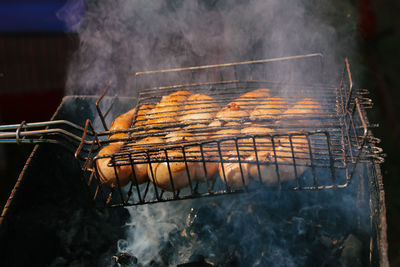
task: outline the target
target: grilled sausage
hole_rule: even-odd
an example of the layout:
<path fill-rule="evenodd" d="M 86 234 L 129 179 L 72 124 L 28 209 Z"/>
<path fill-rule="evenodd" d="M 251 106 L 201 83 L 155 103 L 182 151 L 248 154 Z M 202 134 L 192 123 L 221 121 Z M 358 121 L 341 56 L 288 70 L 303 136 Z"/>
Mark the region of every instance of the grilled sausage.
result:
<path fill-rule="evenodd" d="M 223 121 L 235 121 L 242 120 L 248 117 L 249 113 L 236 103 L 231 102 L 227 106 L 223 108 L 217 113 L 216 118 Z"/>
<path fill-rule="evenodd" d="M 203 152 L 205 163 L 205 170 L 203 162 L 191 162 L 191 165 L 194 170 L 193 176 L 191 176 L 191 181 L 203 181 L 206 179 L 210 179 L 214 178 L 217 172 L 218 168 L 218 163 L 206 162 L 206 160 L 210 157 L 206 147 L 204 147 Z M 166 135 L 166 142 L 172 142 L 181 143 L 187 141 L 203 140 L 204 136 L 192 135 L 194 134 L 183 132 L 174 132 Z M 200 147 L 201 146 L 190 146 L 185 148 L 185 152 L 186 160 L 190 159 L 203 160 Z"/>
<path fill-rule="evenodd" d="M 194 162 L 187 162 L 187 169 L 185 162 L 169 162 L 165 161 L 160 163 L 151 163 L 147 170 L 150 180 L 154 182 L 159 187 L 167 191 L 179 190 L 189 185 L 189 175 L 192 182 L 195 173 Z M 168 150 L 168 159 L 171 160 L 175 159 L 182 160 L 184 155 L 180 151 Z M 164 157 L 166 155 L 162 154 Z"/>
<path fill-rule="evenodd" d="M 278 119 L 281 114 L 288 108 L 288 102 L 284 99 L 280 97 L 270 97 L 264 101 L 260 102 L 258 106 L 250 113 L 250 120 L 265 119 Z"/>
<path fill-rule="evenodd" d="M 163 139 L 159 137 L 147 137 L 137 142 L 133 145 L 131 149 L 133 150 L 137 150 L 153 148 L 160 145 L 164 143 Z M 142 184 L 148 180 L 148 173 L 147 171 L 148 163 L 145 163 L 141 164 L 133 164 L 134 168 L 136 180 L 138 184 Z M 146 153 L 141 153 L 142 155 L 142 159 L 147 161 L 148 159 Z M 135 181 L 134 179 L 131 180 Z"/>
<path fill-rule="evenodd" d="M 113 187 L 124 186 L 128 183 L 132 173 L 131 166 L 122 166 L 110 167 L 108 165 L 110 161 L 111 157 L 106 157 L 97 160 L 96 163 L 98 177 L 101 183 L 109 187 Z M 130 128 L 133 119 L 136 111 L 136 107 L 117 117 L 113 122 L 110 127 L 109 131 L 125 130 Z M 97 156 L 110 156 L 118 152 L 122 146 L 124 142 L 116 142 L 102 148 L 99 152 Z M 108 139 L 118 139 L 127 137 L 129 135 L 126 133 L 117 133 L 115 134 L 109 135 Z"/>
<path fill-rule="evenodd" d="M 234 103 L 241 107 L 245 110 L 250 113 L 254 108 L 267 98 L 271 97 L 271 94 L 269 89 L 265 88 L 261 88 L 243 94 L 232 103 Z"/>
<path fill-rule="evenodd" d="M 301 174 L 309 168 L 307 166 L 310 162 L 309 158 L 307 140 L 301 136 L 293 136 L 292 141 L 293 151 L 290 145 L 289 137 L 280 137 L 278 142 L 276 142 L 275 149 L 275 154 L 271 146 L 260 151 L 257 150 L 257 158 L 255 153 L 248 157 L 247 160 L 256 161 L 258 157 L 259 166 L 257 168 L 257 164 L 251 164 L 249 171 L 251 178 L 260 182 L 267 184 L 274 184 L 278 183 L 278 177 L 277 173 L 279 173 L 280 182 L 285 182 L 294 179 L 296 176 L 294 169 L 293 153 L 296 164 L 296 170 L 298 178 Z M 276 169 L 275 158 L 278 165 L 278 170 Z"/>
<path fill-rule="evenodd" d="M 179 190 L 189 185 L 189 175 L 192 182 L 194 181 L 195 171 L 195 162 L 188 162 L 185 164 L 183 155 L 182 151 L 174 150 L 167 150 L 168 160 L 177 159 L 183 162 L 171 162 L 152 163 L 148 166 L 147 171 L 148 175 L 152 181 L 154 181 L 158 187 L 168 191 Z M 184 132 L 174 132 L 166 135 L 165 138 L 167 143 L 174 143 L 190 141 L 194 140 L 192 134 Z M 165 152 L 160 152 L 159 155 L 160 157 L 165 158 Z M 188 165 L 188 169 L 186 169 L 186 164 Z"/>
<path fill-rule="evenodd" d="M 242 139 L 238 140 L 239 152 L 242 159 L 248 160 L 252 160 L 250 155 L 254 155 L 254 143 L 252 138 L 247 139 Z M 232 184 L 239 184 L 243 186 L 243 181 L 239 163 L 229 163 L 226 168 L 225 173 L 229 173 L 228 179 L 233 181 Z M 241 134 L 248 135 L 265 135 L 270 134 L 274 131 L 271 129 L 255 125 L 253 126 L 244 128 L 241 130 Z M 241 163 L 244 178 L 246 185 L 249 183 L 249 179 L 257 168 L 257 164 L 247 163 Z M 271 142 L 269 138 L 264 138 L 256 137 L 255 140 L 257 151 L 263 151 L 271 149 Z M 237 154 L 237 151 L 234 152 Z"/>
<path fill-rule="evenodd" d="M 117 117 L 112 123 L 109 130 L 110 131 L 125 130 L 130 128 L 134 117 L 135 116 L 136 108 L 133 108 L 127 112 Z M 123 138 L 128 136 L 128 134 L 126 133 L 117 133 L 109 136 L 109 139 L 118 139 Z"/>
<path fill-rule="evenodd" d="M 201 123 L 206 123 L 210 122 L 214 118 L 216 114 L 219 109 L 219 106 L 212 97 L 204 94 L 195 94 L 188 97 L 181 113 L 180 121 L 184 123 L 194 123 L 192 122 Z"/>
<path fill-rule="evenodd" d="M 154 109 L 154 105 L 152 104 L 142 104 L 139 108 L 138 110 L 136 119 L 134 124 L 137 126 L 140 125 L 144 125 L 146 124 L 148 119 L 149 119 L 150 112 Z"/>
<path fill-rule="evenodd" d="M 305 98 L 297 102 L 296 102 L 294 106 L 284 112 L 282 118 L 287 119 L 279 123 L 287 125 L 304 126 L 311 126 L 318 122 L 318 119 L 312 118 L 312 116 L 317 116 L 322 113 L 321 106 L 316 101 L 311 98 Z M 306 120 L 302 120 L 302 118 L 309 116 Z"/>
<path fill-rule="evenodd" d="M 241 164 L 237 162 L 229 162 L 230 160 L 234 161 L 239 159 L 236 149 L 236 145 L 235 142 L 230 140 L 220 141 L 220 150 L 221 154 L 220 156 L 218 151 L 214 152 L 214 156 L 220 160 L 220 159 L 221 155 L 224 162 L 219 164 L 218 169 L 220 177 L 227 185 L 234 188 L 243 186 L 248 184 L 249 181 L 248 168 L 247 164 L 243 163 Z M 225 129 L 216 132 L 214 137 L 221 138 L 225 138 L 234 137 L 240 134 L 240 129 Z M 241 149 L 241 145 L 242 144 L 238 143 L 239 152 Z M 244 159 L 241 153 L 239 158 Z M 243 177 L 241 176 L 243 172 Z"/>
<path fill-rule="evenodd" d="M 177 120 L 179 115 L 182 110 L 183 104 L 186 100 L 192 93 L 188 91 L 178 91 L 166 96 L 163 96 L 159 103 L 157 104 L 155 108 L 150 111 L 149 110 L 148 123 L 151 124 L 164 125 L 173 122 Z"/>
<path fill-rule="evenodd" d="M 132 176 L 132 167 L 128 165 L 112 167 L 108 166 L 112 155 L 118 152 L 123 145 L 123 142 L 114 142 L 116 143 L 111 143 L 100 150 L 97 156 L 110 156 L 105 158 L 97 159 L 96 164 L 99 178 L 101 183 L 109 187 L 115 187 L 119 186 L 122 187 L 129 183 Z M 117 117 L 113 122 L 110 128 L 110 131 L 125 130 L 130 128 L 137 108 L 134 108 L 129 111 Z M 143 166 L 142 165 L 134 165 L 136 178 L 139 184 L 147 180 L 147 171 L 143 171 Z M 147 112 L 150 107 L 149 105 L 143 105 L 138 109 L 137 118 L 146 116 Z M 127 137 L 128 133 L 117 133 L 109 136 L 109 139 L 118 139 Z M 142 141 L 138 143 L 146 142 L 146 140 Z"/>
<path fill-rule="evenodd" d="M 223 182 L 224 182 L 230 187 L 236 188 L 241 187 L 248 185 L 249 181 L 249 171 L 248 169 L 249 165 L 245 163 L 240 164 L 235 162 L 226 162 L 220 164 L 219 169 L 219 174 Z M 224 161 L 235 160 L 239 159 L 236 149 L 235 151 L 229 151 L 227 156 L 224 157 Z M 240 157 L 243 161 L 244 158 L 241 155 Z"/>
<path fill-rule="evenodd" d="M 112 188 L 122 187 L 128 184 L 132 173 L 131 165 L 123 166 L 119 166 L 113 167 L 109 167 L 108 164 L 111 158 L 107 157 L 96 160 L 96 164 L 98 176 L 102 184 Z M 119 142 L 103 147 L 99 152 L 97 156 L 110 156 L 118 152 L 122 146 L 124 142 Z"/>
<path fill-rule="evenodd" d="M 178 103 L 178 104 L 186 101 L 187 98 L 193 94 L 189 91 L 185 91 L 181 90 L 183 91 L 177 91 L 170 94 L 162 97 L 159 103 L 159 106 L 169 105 L 171 102 Z"/>

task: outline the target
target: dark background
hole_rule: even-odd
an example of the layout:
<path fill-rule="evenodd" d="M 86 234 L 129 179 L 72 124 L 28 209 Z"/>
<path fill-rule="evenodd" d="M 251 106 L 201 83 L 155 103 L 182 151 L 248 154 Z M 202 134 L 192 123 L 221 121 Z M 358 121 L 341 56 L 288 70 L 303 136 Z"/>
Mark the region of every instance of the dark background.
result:
<path fill-rule="evenodd" d="M 28 1 L 3 1 L 0 6 L 0 124 L 19 123 L 24 120 L 30 122 L 48 120 L 56 109 L 64 95 L 68 61 L 79 46 L 79 35 L 68 30 L 55 14 L 66 1 L 36 1 L 36 4 Z M 380 127 L 373 130 L 375 136 L 382 139 L 381 146 L 387 155 L 385 162 L 382 166 L 386 199 L 388 225 L 389 257 L 392 266 L 400 266 L 400 226 L 400 196 L 399 192 L 400 186 L 399 174 L 400 158 L 397 153 L 400 148 L 400 100 L 400 48 L 400 21 L 397 17 L 400 9 L 400 1 L 382 0 L 372 4 L 369 0 L 354 1 L 358 11 L 359 29 L 359 49 L 362 63 L 365 68 L 363 80 L 358 82 L 360 87 L 369 89 L 376 107 L 368 114 L 372 122 L 379 122 Z M 0 145 L 0 208 L 1 210 L 33 147 L 29 145 L 21 146 L 13 145 Z M 31 16 L 31 8 L 36 8 L 36 17 Z"/>

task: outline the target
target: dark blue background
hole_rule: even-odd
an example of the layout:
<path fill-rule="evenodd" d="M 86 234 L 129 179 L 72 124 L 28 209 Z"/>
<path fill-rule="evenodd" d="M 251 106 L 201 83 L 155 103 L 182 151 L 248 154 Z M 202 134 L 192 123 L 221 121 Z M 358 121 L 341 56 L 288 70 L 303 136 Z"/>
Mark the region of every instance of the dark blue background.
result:
<path fill-rule="evenodd" d="M 60 32 L 58 31 L 65 32 L 72 31 L 74 30 L 57 16 L 57 12 L 67 3 L 67 0 L 22 0 L 0 0 L 0 32 Z M 80 10 L 76 10 L 78 16 L 82 16 L 83 12 L 83 8 Z"/>

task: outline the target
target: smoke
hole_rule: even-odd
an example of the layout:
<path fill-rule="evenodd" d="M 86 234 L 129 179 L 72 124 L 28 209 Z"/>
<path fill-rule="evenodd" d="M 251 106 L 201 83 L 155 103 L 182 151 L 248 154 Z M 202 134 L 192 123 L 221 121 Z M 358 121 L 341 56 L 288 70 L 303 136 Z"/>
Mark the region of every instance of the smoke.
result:
<path fill-rule="evenodd" d="M 350 3 L 333 4 L 332 1 L 264 0 L 242 1 L 244 0 L 171 1 L 107 0 L 101 1 L 87 0 L 84 20 L 79 25 L 80 47 L 71 60 L 67 81 L 67 94 L 98 94 L 108 81 L 111 81 L 118 94 L 131 96 L 135 95 L 134 73 L 138 71 L 230 62 L 253 59 L 269 58 L 319 52 L 323 52 L 330 77 L 337 77 L 338 69 L 343 63 L 343 57 L 349 54 L 354 47 L 354 34 L 356 27 L 354 9 Z M 71 1 L 63 8 L 61 17 L 72 29 L 77 25 L 73 11 L 79 1 Z"/>
<path fill-rule="evenodd" d="M 356 234 L 357 243 L 368 232 L 368 222 L 367 207 L 363 207 L 356 211 L 357 201 L 353 188 L 348 190 L 315 192 L 293 191 L 278 192 L 259 190 L 252 193 L 216 198 L 174 202 L 128 208 L 130 219 L 126 227 L 127 238 L 118 242 L 118 252 L 133 255 L 138 259 L 138 266 L 172 266 L 195 261 L 201 256 L 212 266 L 340 266 L 340 254 L 347 236 Z M 361 233 L 356 231 L 358 215 L 361 219 Z M 361 255 L 357 254 L 350 257 L 360 260 Z"/>
<path fill-rule="evenodd" d="M 61 18 L 72 28 L 77 28 L 81 44 L 70 62 L 66 86 L 68 94 L 99 94 L 109 80 L 118 95 L 136 96 L 134 73 L 140 71 L 232 62 L 247 60 L 278 57 L 321 52 L 324 56 L 324 70 L 329 81 L 336 81 L 340 74 L 344 57 L 352 55 L 356 47 L 356 19 L 353 1 L 303 0 L 226 0 L 188 1 L 88 0 L 85 7 L 85 18 L 77 24 L 73 17 L 73 0 L 63 8 Z M 212 201 L 207 200 L 161 203 L 154 205 L 128 208 L 131 218 L 126 227 L 127 237 L 118 243 L 118 251 L 134 254 L 142 265 L 165 266 L 188 262 L 195 255 L 203 255 L 216 266 L 236 265 L 249 266 L 287 266 L 306 265 L 313 260 L 313 247 L 302 246 L 307 244 L 322 245 L 322 237 L 334 243 L 336 236 L 328 233 L 315 234 L 319 226 L 314 220 L 325 222 L 332 232 L 342 229 L 349 230 L 341 224 L 352 225 L 353 213 L 341 207 L 355 207 L 355 197 L 342 196 L 336 203 L 335 190 L 322 198 L 315 198 L 315 191 L 305 197 L 300 193 L 278 194 L 262 191 L 246 198 L 232 198 Z M 314 70 L 304 69 L 300 76 Z M 318 214 L 319 210 L 330 215 Z M 275 69 L 276 74 L 285 72 Z M 331 256 L 323 253 L 323 257 Z"/>

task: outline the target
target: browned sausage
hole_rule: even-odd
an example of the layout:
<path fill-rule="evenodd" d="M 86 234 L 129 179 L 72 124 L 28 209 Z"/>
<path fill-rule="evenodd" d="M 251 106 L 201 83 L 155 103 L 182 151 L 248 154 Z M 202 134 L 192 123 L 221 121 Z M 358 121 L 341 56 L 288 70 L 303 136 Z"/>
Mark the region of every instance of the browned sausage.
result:
<path fill-rule="evenodd" d="M 240 106 L 235 103 L 230 103 L 219 111 L 216 116 L 217 119 L 224 121 L 231 121 L 242 120 L 248 117 L 249 115 L 249 113 Z"/>
<path fill-rule="evenodd" d="M 222 180 L 229 186 L 234 188 L 243 187 L 249 183 L 249 169 L 248 171 L 249 164 L 243 163 L 242 164 L 234 162 L 226 162 L 219 165 L 219 174 Z M 233 150 L 225 153 L 224 161 L 234 160 L 238 160 L 237 151 Z M 243 161 L 244 158 L 241 155 L 240 157 Z"/>
<path fill-rule="evenodd" d="M 186 101 L 187 98 L 193 94 L 189 91 L 185 91 L 183 90 L 181 91 L 177 91 L 170 94 L 162 97 L 159 103 L 160 106 L 169 105 L 171 101 L 172 102 L 182 103 L 182 102 Z"/>
<path fill-rule="evenodd" d="M 129 183 L 132 176 L 132 169 L 131 165 L 121 166 L 112 167 L 108 166 L 112 155 L 118 152 L 123 145 L 123 142 L 114 142 L 102 148 L 99 152 L 97 156 L 110 156 L 105 158 L 99 159 L 96 161 L 96 165 L 98 173 L 99 178 L 101 183 L 109 187 L 117 187 L 119 182 L 119 186 L 122 187 Z M 110 131 L 125 130 L 130 128 L 134 117 L 135 116 L 136 108 L 134 108 L 129 111 L 117 117 L 113 122 L 110 128 Z M 140 165 L 134 166 L 136 176 L 138 183 L 142 183 L 147 180 L 147 171 L 144 173 Z M 117 133 L 109 136 L 109 139 L 118 139 L 127 137 L 129 135 L 126 133 Z M 116 180 L 118 175 L 118 181 Z M 143 116 L 144 113 L 140 115 Z"/>
<path fill-rule="evenodd" d="M 248 168 L 247 164 L 243 163 L 242 164 L 235 162 L 226 162 L 218 165 L 220 166 L 218 168 L 220 177 L 227 185 L 234 188 L 243 186 L 248 184 L 249 181 Z M 219 155 L 219 152 L 213 152 L 217 155 L 213 155 L 219 159 L 222 155 L 223 161 L 238 160 L 238 155 L 236 149 L 236 145 L 234 141 L 229 140 L 220 142 L 220 149 L 221 155 Z M 215 132 L 215 137 L 221 138 L 225 138 L 234 137 L 239 135 L 241 131 L 238 129 L 226 129 Z M 239 149 L 239 154 L 240 152 L 241 146 L 240 142 L 238 145 Z M 240 158 L 244 160 L 244 158 L 240 153 Z M 242 173 L 240 170 L 242 167 Z M 241 176 L 243 171 L 243 177 Z"/>
<path fill-rule="evenodd" d="M 179 119 L 182 123 L 207 123 L 214 119 L 216 114 L 219 109 L 219 106 L 212 97 L 204 94 L 194 94 L 187 98 Z"/>
<path fill-rule="evenodd" d="M 192 162 L 190 163 L 194 171 L 193 176 L 191 176 L 191 181 L 203 181 L 206 179 L 210 179 L 214 178 L 217 172 L 218 168 L 218 163 L 206 162 L 205 163 L 206 172 L 204 169 L 204 165 L 203 162 Z M 204 137 L 200 135 L 200 136 L 189 133 L 183 132 L 174 132 L 166 135 L 166 142 L 178 142 L 180 143 L 188 141 L 203 140 Z M 185 148 L 185 152 L 186 160 L 194 159 L 199 160 L 203 160 L 201 152 L 200 146 L 196 145 L 197 146 L 189 146 Z M 209 157 L 209 155 L 206 148 L 203 149 L 204 160 L 206 161 Z M 181 164 L 185 164 L 184 162 Z"/>
<path fill-rule="evenodd" d="M 278 119 L 282 114 L 288 107 L 288 102 L 284 99 L 280 97 L 271 97 L 259 103 L 259 104 L 250 114 L 250 118 L 251 120 L 262 119 Z"/>
<path fill-rule="evenodd" d="M 147 137 L 137 142 L 133 145 L 131 149 L 136 150 L 148 149 L 153 148 L 160 145 L 164 143 L 163 139 L 159 137 Z M 148 175 L 147 171 L 148 163 L 144 163 L 142 164 L 134 164 L 134 167 L 136 179 L 139 185 L 140 184 L 146 182 L 148 179 Z M 148 161 L 147 156 L 145 153 L 141 154 L 142 155 L 141 160 L 142 160 Z"/>
<path fill-rule="evenodd" d="M 192 180 L 195 172 L 194 163 L 192 162 L 187 162 L 188 168 L 186 168 L 186 164 L 183 162 L 169 162 L 169 165 L 167 161 L 159 163 L 151 163 L 147 170 L 150 180 L 155 182 L 157 186 L 167 191 L 179 190 L 189 185 L 189 175 Z M 168 153 L 168 159 L 171 160 L 175 159 L 182 160 L 183 156 L 182 152 L 178 151 L 170 150 Z M 169 174 L 171 170 L 171 175 Z M 165 156 L 164 154 L 161 155 Z"/>
<path fill-rule="evenodd" d="M 240 106 L 248 112 L 250 112 L 265 99 L 271 97 L 271 94 L 269 89 L 265 88 L 261 88 L 245 93 L 235 100 L 234 101 L 233 103 L 238 104 L 236 105 Z"/>
<path fill-rule="evenodd" d="M 132 170 L 130 165 L 125 166 L 121 166 L 111 167 L 108 166 L 111 158 L 107 157 L 96 160 L 96 164 L 99 178 L 101 183 L 109 187 L 114 188 L 119 186 L 122 187 L 128 184 L 132 173 Z M 118 152 L 121 147 L 122 147 L 123 143 L 122 142 L 119 142 L 103 147 L 99 152 L 97 156 L 110 156 Z M 118 174 L 118 180 L 116 179 Z"/>
<path fill-rule="evenodd" d="M 257 150 L 257 154 L 259 165 L 259 173 L 258 171 L 257 164 L 250 164 L 249 172 L 252 179 L 259 181 L 261 175 L 261 182 L 267 184 L 274 184 L 278 183 L 278 177 L 275 162 L 275 156 L 276 154 L 276 161 L 278 164 L 278 169 L 280 182 L 290 181 L 296 177 L 294 170 L 294 164 L 292 151 L 288 137 L 280 137 L 278 142 L 275 138 L 275 154 L 272 148 L 272 144 L 269 148 L 265 147 L 262 151 Z M 307 165 L 310 163 L 309 157 L 307 141 L 303 136 L 293 136 L 292 139 L 293 150 L 296 164 L 297 175 L 299 176 L 308 169 Z M 250 156 L 246 159 L 249 160 L 256 161 L 256 157 L 255 153 Z"/>
<path fill-rule="evenodd" d="M 296 102 L 294 106 L 284 112 L 282 117 L 288 120 L 283 120 L 279 123 L 287 125 L 302 126 L 311 126 L 318 122 L 316 116 L 321 115 L 322 110 L 320 105 L 316 101 L 311 98 L 304 98 L 303 100 Z M 310 118 L 303 119 L 308 116 Z"/>
<path fill-rule="evenodd" d="M 117 117 L 112 123 L 109 130 L 110 131 L 125 130 L 130 128 L 136 111 L 136 107 Z M 117 133 L 109 136 L 109 139 L 118 139 L 123 138 L 128 136 L 128 134 L 126 133 Z"/>

